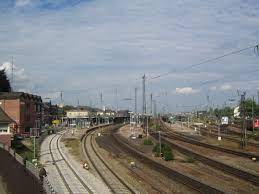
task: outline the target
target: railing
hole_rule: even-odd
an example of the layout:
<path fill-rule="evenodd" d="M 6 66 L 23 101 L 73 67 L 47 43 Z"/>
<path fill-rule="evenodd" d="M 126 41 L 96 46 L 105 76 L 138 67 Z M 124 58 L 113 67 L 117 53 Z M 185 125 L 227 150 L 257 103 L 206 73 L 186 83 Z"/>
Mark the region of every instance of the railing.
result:
<path fill-rule="evenodd" d="M 44 177 L 42 182 L 39 176 L 39 170 L 41 170 L 34 165 L 34 164 L 27 160 L 26 163 L 26 169 L 39 180 L 47 194 L 54 194 L 56 193 L 53 188 L 49 181 L 48 181 L 47 177 Z M 22 165 L 24 165 L 24 159 L 11 148 L 8 146 L 4 144 L 0 143 L 0 149 L 2 149 L 6 151 L 18 162 Z"/>

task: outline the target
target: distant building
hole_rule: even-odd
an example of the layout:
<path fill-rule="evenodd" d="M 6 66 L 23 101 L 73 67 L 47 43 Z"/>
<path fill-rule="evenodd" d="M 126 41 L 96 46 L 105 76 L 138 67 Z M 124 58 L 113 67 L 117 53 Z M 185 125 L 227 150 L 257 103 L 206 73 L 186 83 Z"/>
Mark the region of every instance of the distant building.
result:
<path fill-rule="evenodd" d="M 31 128 L 35 128 L 39 130 L 40 131 L 43 122 L 42 113 L 42 100 L 40 96 L 30 94 L 22 92 L 0 92 L 0 106 L 7 115 L 17 124 L 17 129 L 13 132 L 21 134 L 26 132 L 29 133 Z"/>
<path fill-rule="evenodd" d="M 62 112 L 62 108 L 59 108 L 58 105 L 52 105 L 51 102 L 44 102 L 43 105 L 43 124 L 51 125 L 53 120 L 60 120 L 63 115 Z"/>
<path fill-rule="evenodd" d="M 104 112 L 103 111 L 99 111 L 99 109 L 96 113 L 97 116 L 103 116 L 104 114 Z"/>
<path fill-rule="evenodd" d="M 71 126 L 72 125 L 78 125 L 82 127 L 88 126 L 90 122 L 90 113 L 91 115 L 90 111 L 86 110 L 82 110 L 75 109 L 71 110 L 66 111 L 66 116 L 63 121 L 67 123 L 67 124 Z"/>
<path fill-rule="evenodd" d="M 117 117 L 129 117 L 130 116 L 129 111 L 130 110 L 121 110 L 117 111 L 118 112 L 114 115 Z"/>
<path fill-rule="evenodd" d="M 85 110 L 68 110 L 70 111 L 66 111 L 66 114 L 68 118 L 88 118 L 89 116 L 89 111 Z"/>
<path fill-rule="evenodd" d="M 106 116 L 110 117 L 114 117 L 115 116 L 115 112 L 111 110 L 106 110 L 105 113 Z"/>
<path fill-rule="evenodd" d="M 13 135 L 12 132 L 11 128 L 11 124 L 14 124 L 12 125 L 13 127 L 15 122 L 1 109 L 3 108 L 0 108 L 0 143 L 7 144 L 5 145 L 11 146 L 11 139 Z"/>

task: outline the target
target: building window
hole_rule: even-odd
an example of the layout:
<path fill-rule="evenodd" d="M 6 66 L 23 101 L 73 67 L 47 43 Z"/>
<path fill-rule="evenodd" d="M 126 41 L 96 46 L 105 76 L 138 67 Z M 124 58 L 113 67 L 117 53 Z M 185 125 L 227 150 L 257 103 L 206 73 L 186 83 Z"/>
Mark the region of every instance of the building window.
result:
<path fill-rule="evenodd" d="M 0 133 L 8 133 L 8 127 L 6 125 L 0 124 Z"/>

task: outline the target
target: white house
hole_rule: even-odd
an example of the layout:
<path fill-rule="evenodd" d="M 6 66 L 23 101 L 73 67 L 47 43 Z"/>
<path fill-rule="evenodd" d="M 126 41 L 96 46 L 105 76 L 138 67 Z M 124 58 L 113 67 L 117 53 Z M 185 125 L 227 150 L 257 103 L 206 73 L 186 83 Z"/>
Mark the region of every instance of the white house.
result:
<path fill-rule="evenodd" d="M 5 145 L 11 146 L 11 138 L 13 135 L 10 128 L 11 123 L 15 123 L 2 109 L 1 107 L 0 109 L 0 143 L 7 144 Z"/>

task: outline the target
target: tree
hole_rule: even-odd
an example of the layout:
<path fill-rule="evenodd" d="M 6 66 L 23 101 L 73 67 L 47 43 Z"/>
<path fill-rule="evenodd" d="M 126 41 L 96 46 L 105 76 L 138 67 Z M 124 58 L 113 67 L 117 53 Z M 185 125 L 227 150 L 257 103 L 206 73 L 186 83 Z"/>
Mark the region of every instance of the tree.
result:
<path fill-rule="evenodd" d="M 223 116 L 233 117 L 234 111 L 234 109 L 230 107 L 225 107 L 221 109 L 218 108 L 214 109 L 214 113 L 217 118 L 219 118 Z"/>
<path fill-rule="evenodd" d="M 250 98 L 249 98 L 245 100 L 244 103 L 244 107 L 246 115 L 247 116 L 250 118 L 252 118 L 252 113 L 254 108 L 254 116 L 259 115 L 259 106 L 255 104 L 257 103 Z M 241 111 L 241 116 L 243 113 L 241 109 Z"/>
<path fill-rule="evenodd" d="M 11 92 L 11 86 L 6 74 L 5 70 L 3 69 L 4 70 L 0 70 L 0 92 Z"/>

